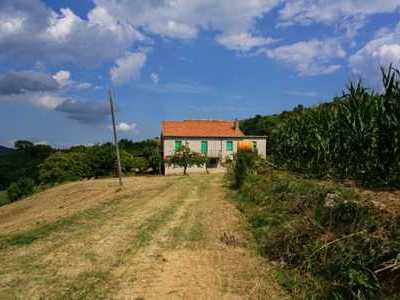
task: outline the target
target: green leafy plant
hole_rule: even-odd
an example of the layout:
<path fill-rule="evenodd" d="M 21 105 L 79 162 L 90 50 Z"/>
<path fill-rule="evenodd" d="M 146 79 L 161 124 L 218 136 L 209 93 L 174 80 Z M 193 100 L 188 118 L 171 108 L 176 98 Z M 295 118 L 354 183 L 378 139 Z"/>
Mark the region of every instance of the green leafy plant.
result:
<path fill-rule="evenodd" d="M 34 181 L 30 178 L 21 178 L 16 182 L 11 184 L 7 190 L 8 198 L 10 202 L 13 202 L 22 198 L 30 195 L 33 194 L 33 193 L 35 189 L 35 185 Z"/>
<path fill-rule="evenodd" d="M 191 151 L 191 150 L 188 146 L 184 145 L 170 157 L 168 158 L 167 163 L 169 165 L 181 167 L 183 168 L 183 174 L 187 176 L 187 169 L 193 166 L 197 166 L 200 167 L 204 166 L 207 162 L 207 157 L 201 154 Z"/>

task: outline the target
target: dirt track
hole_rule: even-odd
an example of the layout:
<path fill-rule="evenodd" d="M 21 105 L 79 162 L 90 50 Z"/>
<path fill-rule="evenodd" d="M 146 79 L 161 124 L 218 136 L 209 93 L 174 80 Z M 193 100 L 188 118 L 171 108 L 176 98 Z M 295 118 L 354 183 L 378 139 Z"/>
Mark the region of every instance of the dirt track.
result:
<path fill-rule="evenodd" d="M 131 299 L 281 299 L 281 293 L 274 279 L 273 271 L 255 252 L 254 245 L 239 213 L 226 198 L 221 174 L 204 176 L 168 177 L 139 177 L 126 179 L 125 189 L 119 190 L 115 182 L 111 180 L 88 181 L 63 185 L 0 209 L 0 299 L 29 298 L 73 299 L 102 298 Z"/>

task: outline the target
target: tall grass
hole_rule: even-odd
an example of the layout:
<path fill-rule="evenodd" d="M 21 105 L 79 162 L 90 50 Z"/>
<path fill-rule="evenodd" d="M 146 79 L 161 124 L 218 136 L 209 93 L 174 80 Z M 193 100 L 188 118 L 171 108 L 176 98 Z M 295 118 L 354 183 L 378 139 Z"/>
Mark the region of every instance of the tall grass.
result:
<path fill-rule="evenodd" d="M 273 131 L 270 144 L 271 157 L 274 162 L 281 166 L 291 170 L 318 176 L 326 176 L 336 178 L 348 178 L 361 181 L 363 184 L 381 186 L 400 186 L 400 72 L 390 65 L 386 70 L 382 68 L 382 76 L 384 89 L 381 93 L 377 93 L 364 87 L 360 82 L 356 84 L 351 83 L 340 98 L 331 103 L 322 104 L 317 107 L 300 111 L 284 121 Z"/>

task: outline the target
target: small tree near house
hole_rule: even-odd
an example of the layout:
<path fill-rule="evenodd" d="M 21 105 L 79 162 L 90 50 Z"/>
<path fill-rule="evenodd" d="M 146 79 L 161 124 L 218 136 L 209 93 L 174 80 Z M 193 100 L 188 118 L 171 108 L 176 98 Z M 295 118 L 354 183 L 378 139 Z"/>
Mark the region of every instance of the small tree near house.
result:
<path fill-rule="evenodd" d="M 206 164 L 207 160 L 207 157 L 198 153 L 194 152 L 191 151 L 189 147 L 187 145 L 183 146 L 172 156 L 167 160 L 167 164 L 170 165 L 181 167 L 184 169 L 184 175 L 187 175 L 187 168 L 189 168 L 193 166 L 197 166 L 200 167 Z"/>

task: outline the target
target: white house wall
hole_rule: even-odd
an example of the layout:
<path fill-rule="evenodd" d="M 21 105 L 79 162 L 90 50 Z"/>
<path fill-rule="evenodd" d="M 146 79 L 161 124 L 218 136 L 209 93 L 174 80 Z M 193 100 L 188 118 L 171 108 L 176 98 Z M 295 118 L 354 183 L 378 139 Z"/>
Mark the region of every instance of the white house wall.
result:
<path fill-rule="evenodd" d="M 266 138 L 262 137 L 254 137 L 232 138 L 203 138 L 205 139 L 197 138 L 177 138 L 163 137 L 163 146 L 164 158 L 168 157 L 173 155 L 175 151 L 175 141 L 179 140 L 182 141 L 182 145 L 187 144 L 193 152 L 201 153 L 201 141 L 208 141 L 208 147 L 209 157 L 218 157 L 221 152 L 222 162 L 225 162 L 226 158 L 237 152 L 237 146 L 239 141 L 244 139 L 253 142 L 257 142 L 257 147 L 258 153 L 261 157 L 266 158 Z M 165 165 L 165 174 L 175 174 L 184 172 L 182 168 L 174 168 L 173 166 L 169 166 Z M 188 169 L 188 172 L 193 173 L 204 172 L 205 168 L 192 167 Z M 227 141 L 233 141 L 233 151 L 230 153 L 227 152 L 226 145 Z"/>

